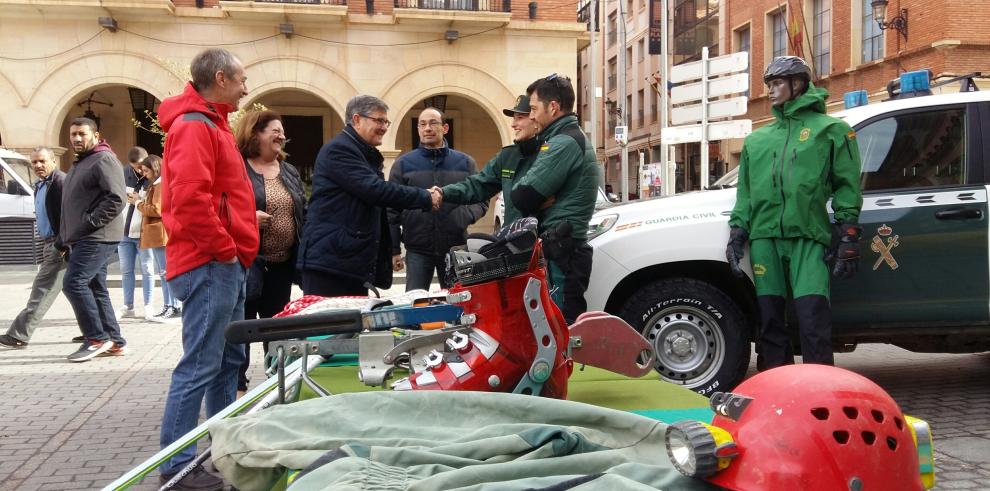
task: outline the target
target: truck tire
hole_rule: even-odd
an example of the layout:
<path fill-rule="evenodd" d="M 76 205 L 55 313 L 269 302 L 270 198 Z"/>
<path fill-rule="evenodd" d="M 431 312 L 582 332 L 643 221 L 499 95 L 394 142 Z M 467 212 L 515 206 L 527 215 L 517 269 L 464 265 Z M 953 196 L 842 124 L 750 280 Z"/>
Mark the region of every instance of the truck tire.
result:
<path fill-rule="evenodd" d="M 738 306 L 723 292 L 709 283 L 688 278 L 672 278 L 655 281 L 641 288 L 623 306 L 619 315 L 653 344 L 656 354 L 655 368 L 665 381 L 684 386 L 706 396 L 717 391 L 729 391 L 743 378 L 749 365 L 750 353 L 749 330 L 746 318 Z"/>

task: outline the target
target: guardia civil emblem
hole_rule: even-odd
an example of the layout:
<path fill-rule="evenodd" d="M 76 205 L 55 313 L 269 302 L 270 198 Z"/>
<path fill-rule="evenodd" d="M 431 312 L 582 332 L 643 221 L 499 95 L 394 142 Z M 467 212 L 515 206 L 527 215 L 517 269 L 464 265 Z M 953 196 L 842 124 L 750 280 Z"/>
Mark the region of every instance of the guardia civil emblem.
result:
<path fill-rule="evenodd" d="M 884 261 L 892 270 L 896 270 L 899 266 L 896 260 L 892 255 L 891 250 L 899 245 L 899 235 L 892 235 L 892 228 L 884 224 L 877 229 L 877 234 L 872 238 L 871 249 L 880 255 L 873 266 L 875 272 Z"/>
<path fill-rule="evenodd" d="M 802 128 L 799 135 L 799 141 L 803 142 L 809 139 L 811 131 L 810 128 Z"/>

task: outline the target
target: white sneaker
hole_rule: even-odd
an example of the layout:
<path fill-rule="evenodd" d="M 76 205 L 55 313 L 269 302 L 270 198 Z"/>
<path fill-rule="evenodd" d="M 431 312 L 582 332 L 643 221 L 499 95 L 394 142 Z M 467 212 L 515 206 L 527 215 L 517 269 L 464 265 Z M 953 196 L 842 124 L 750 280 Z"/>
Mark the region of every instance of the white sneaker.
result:
<path fill-rule="evenodd" d="M 149 321 L 153 319 L 156 315 L 156 312 L 154 312 L 154 306 L 150 304 L 144 306 L 144 320 Z"/>
<path fill-rule="evenodd" d="M 120 320 L 124 318 L 137 318 L 136 312 L 132 305 L 130 308 L 126 306 L 116 311 L 116 319 Z"/>

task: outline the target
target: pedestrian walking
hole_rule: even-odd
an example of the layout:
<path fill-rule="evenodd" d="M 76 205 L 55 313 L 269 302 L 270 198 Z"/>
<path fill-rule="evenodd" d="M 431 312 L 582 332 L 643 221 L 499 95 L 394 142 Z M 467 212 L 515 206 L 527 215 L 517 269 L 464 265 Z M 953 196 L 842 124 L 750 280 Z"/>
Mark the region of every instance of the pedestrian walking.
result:
<path fill-rule="evenodd" d="M 90 119 L 82 117 L 71 120 L 68 136 L 77 157 L 64 181 L 58 249 L 68 252 L 68 263 L 63 282 L 63 292 L 71 305 L 84 339 L 79 349 L 66 357 L 73 362 L 84 362 L 102 354 L 121 355 L 125 353 L 126 340 L 122 336 L 110 298 L 106 283 L 107 265 L 124 233 L 124 218 L 121 213 L 124 209 L 125 187 L 121 165 L 107 142 L 100 138 L 96 123 Z"/>
<path fill-rule="evenodd" d="M 44 241 L 43 258 L 33 284 L 27 305 L 15 318 L 4 335 L 0 335 L 0 346 L 15 349 L 22 349 L 27 347 L 34 332 L 61 291 L 66 263 L 63 256 L 55 247 L 58 232 L 60 228 L 62 191 L 65 177 L 65 173 L 58 169 L 53 151 L 46 147 L 35 147 L 29 156 L 33 171 L 39 179 L 34 186 L 34 194 L 37 234 Z"/>
<path fill-rule="evenodd" d="M 731 270 L 741 278 L 746 277 L 740 266 L 748 241 L 760 315 L 758 368 L 767 369 L 793 363 L 793 351 L 784 318 L 787 289 L 792 290 L 804 363 L 834 364 L 831 340 L 832 321 L 829 300 L 829 256 L 835 257 L 834 276 L 849 277 L 858 271 L 860 229 L 858 219 L 862 203 L 860 183 L 860 155 L 853 130 L 843 120 L 826 115 L 827 91 L 811 84 L 811 68 L 798 56 L 775 57 L 763 75 L 776 121 L 755 131 L 745 139 L 740 162 L 735 205 L 729 220 L 730 238 L 726 253 Z M 830 223 L 826 204 L 830 200 L 835 223 Z M 834 235 L 839 239 L 836 250 L 830 251 Z"/>
<path fill-rule="evenodd" d="M 167 133 L 162 172 L 162 214 L 169 242 L 166 248 L 167 280 L 173 295 L 183 303 L 182 322 L 183 355 L 173 371 L 162 419 L 160 444 L 164 449 L 195 427 L 204 401 L 207 417 L 213 416 L 236 399 L 237 372 L 244 359 L 243 345 L 226 343 L 223 330 L 230 322 L 244 319 L 245 272 L 258 252 L 258 228 L 251 185 L 228 122 L 228 115 L 237 109 L 240 100 L 247 92 L 245 70 L 240 60 L 224 49 L 212 48 L 199 53 L 192 59 L 190 70 L 192 80 L 180 95 L 168 98 L 158 107 L 161 126 Z M 205 490 L 223 488 L 223 480 L 198 466 L 178 482 L 176 489 Z M 194 446 L 174 455 L 160 467 L 160 482 L 167 482 L 196 456 Z"/>
<path fill-rule="evenodd" d="M 465 245 L 467 238 L 467 228 L 486 214 L 489 203 L 485 200 L 467 205 L 446 203 L 437 210 L 401 209 L 389 208 L 388 214 L 391 231 L 393 269 L 397 272 L 406 267 L 406 291 L 430 288 L 435 270 L 442 288 L 449 288 L 452 284 L 446 276 L 446 255 L 451 247 Z M 446 139 L 449 127 L 440 111 L 431 107 L 423 110 L 418 117 L 417 126 L 420 142 L 417 148 L 401 156 L 392 166 L 389 176 L 389 182 L 427 189 L 463 181 L 467 177 L 478 173 L 475 160 L 466 154 L 450 148 Z M 404 261 L 401 254 L 403 244 L 406 252 Z"/>

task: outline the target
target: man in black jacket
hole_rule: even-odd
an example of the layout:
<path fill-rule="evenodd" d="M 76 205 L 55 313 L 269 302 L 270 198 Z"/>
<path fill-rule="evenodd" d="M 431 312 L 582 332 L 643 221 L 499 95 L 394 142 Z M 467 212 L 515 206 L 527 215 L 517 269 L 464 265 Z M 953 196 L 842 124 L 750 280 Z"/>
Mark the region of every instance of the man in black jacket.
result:
<path fill-rule="evenodd" d="M 342 132 L 320 150 L 315 165 L 311 200 L 308 208 L 297 265 L 302 277 L 302 288 L 305 294 L 329 296 L 366 295 L 369 286 L 389 288 L 392 282 L 391 242 L 385 207 L 401 209 L 412 208 L 431 210 L 433 198 L 427 190 L 391 183 L 384 179 L 383 166 L 384 158 L 377 149 L 391 123 L 387 118 L 388 105 L 374 96 L 360 95 L 349 100 L 345 110 L 347 124 Z"/>
<path fill-rule="evenodd" d="M 484 216 L 488 208 L 487 200 L 471 205 L 459 205 L 446 202 L 436 211 L 388 209 L 388 213 L 391 230 L 393 270 L 398 271 L 403 268 L 400 243 L 405 244 L 406 252 L 405 262 L 407 267 L 406 290 L 429 289 L 435 269 L 441 286 L 446 289 L 451 286 L 444 274 L 446 254 L 452 246 L 458 246 L 466 243 L 468 227 Z M 392 166 L 389 177 L 390 182 L 427 189 L 460 182 L 469 176 L 478 173 L 475 160 L 462 152 L 449 148 L 445 139 L 449 129 L 439 109 L 430 107 L 423 110 L 418 118 L 419 147 L 399 158 Z"/>
<path fill-rule="evenodd" d="M 88 118 L 76 118 L 70 123 L 69 136 L 77 160 L 64 180 L 58 249 L 70 251 L 62 289 L 71 305 L 85 339 L 79 349 L 67 357 L 71 362 L 84 362 L 102 354 L 123 355 L 126 342 L 121 335 L 106 285 L 107 264 L 124 232 L 123 210 L 125 201 L 125 185 L 120 163 L 105 140 L 100 139 L 96 123 Z"/>
<path fill-rule="evenodd" d="M 53 152 L 48 147 L 37 147 L 29 154 L 32 167 L 39 180 L 35 183 L 34 192 L 37 234 L 44 242 L 43 259 L 33 283 L 31 292 L 27 305 L 16 317 L 4 335 L 0 335 L 0 346 L 15 349 L 26 348 L 35 330 L 61 291 L 65 267 L 65 262 L 62 256 L 54 247 L 60 225 L 62 188 L 65 174 L 57 168 Z"/>

